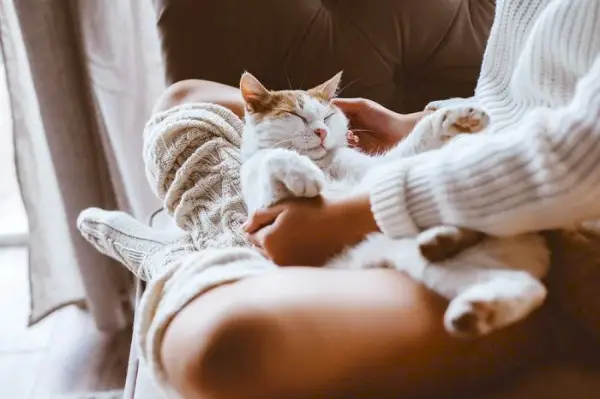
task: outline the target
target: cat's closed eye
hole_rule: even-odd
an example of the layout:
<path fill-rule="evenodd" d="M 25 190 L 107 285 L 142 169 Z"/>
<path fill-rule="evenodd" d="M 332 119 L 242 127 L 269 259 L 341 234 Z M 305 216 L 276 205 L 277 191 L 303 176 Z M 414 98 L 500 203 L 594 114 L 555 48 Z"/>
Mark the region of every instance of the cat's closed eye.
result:
<path fill-rule="evenodd" d="M 333 112 L 331 113 L 324 118 L 324 121 L 326 121 L 331 118 L 331 117 L 335 115 L 335 113 Z"/>
<path fill-rule="evenodd" d="M 306 124 L 309 122 L 304 117 L 300 115 L 295 112 L 287 112 L 287 114 L 295 116 L 299 118 L 303 121 L 304 124 Z"/>

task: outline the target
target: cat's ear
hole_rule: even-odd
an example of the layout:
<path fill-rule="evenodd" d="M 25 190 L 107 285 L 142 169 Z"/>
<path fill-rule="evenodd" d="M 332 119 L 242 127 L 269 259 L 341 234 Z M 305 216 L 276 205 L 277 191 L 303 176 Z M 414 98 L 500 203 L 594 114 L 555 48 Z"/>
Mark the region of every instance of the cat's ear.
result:
<path fill-rule="evenodd" d="M 249 112 L 253 112 L 259 108 L 261 104 L 264 104 L 268 101 L 270 94 L 269 90 L 262 85 L 258 79 L 248 72 L 244 72 L 240 81 L 240 88 L 246 107 Z"/>
<path fill-rule="evenodd" d="M 308 89 L 309 94 L 325 99 L 327 102 L 334 98 L 337 94 L 342 75 L 342 70 L 333 77 L 327 81 L 309 90 Z"/>

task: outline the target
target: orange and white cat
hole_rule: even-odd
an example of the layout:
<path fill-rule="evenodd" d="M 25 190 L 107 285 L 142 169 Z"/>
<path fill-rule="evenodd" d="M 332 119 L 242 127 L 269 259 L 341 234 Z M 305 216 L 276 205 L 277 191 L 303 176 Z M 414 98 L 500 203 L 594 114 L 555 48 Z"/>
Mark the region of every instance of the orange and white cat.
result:
<path fill-rule="evenodd" d="M 332 102 L 340 83 L 341 73 L 324 83 L 310 90 L 269 91 L 250 73 L 243 73 L 240 86 L 246 109 L 242 146 L 243 164 L 241 174 L 242 191 L 249 213 L 290 197 L 341 197 L 369 190 L 369 173 L 377 173 L 377 169 L 400 159 L 410 160 L 413 155 L 439 148 L 461 133 L 482 131 L 490 122 L 484 110 L 468 106 L 452 106 L 440 109 L 423 118 L 408 136 L 386 153 L 374 156 L 365 154 L 349 147 L 347 137 L 348 119 Z M 451 333 L 461 336 L 482 335 L 522 319 L 542 304 L 547 291 L 540 281 L 547 271 L 550 256 L 543 240 L 537 233 L 507 238 L 484 237 L 470 241 L 469 246 L 450 258 L 433 262 L 423 256 L 423 243 L 435 242 L 438 235 L 444 236 L 448 231 L 461 235 L 461 231 L 445 226 L 425 231 L 415 239 L 393 239 L 381 234 L 373 234 L 323 266 L 335 268 L 394 268 L 407 273 L 450 301 L 444 320 L 445 327 Z"/>

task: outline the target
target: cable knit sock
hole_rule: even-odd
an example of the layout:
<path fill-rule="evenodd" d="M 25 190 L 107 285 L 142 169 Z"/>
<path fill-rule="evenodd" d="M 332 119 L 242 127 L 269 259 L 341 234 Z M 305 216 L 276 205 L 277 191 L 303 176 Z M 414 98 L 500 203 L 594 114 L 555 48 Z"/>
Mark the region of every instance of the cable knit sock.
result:
<path fill-rule="evenodd" d="M 150 261 L 172 247 L 184 238 L 184 234 L 178 235 L 153 229 L 141 223 L 126 213 L 115 211 L 107 211 L 97 208 L 88 208 L 79 215 L 77 225 L 84 238 L 88 241 L 100 252 L 120 262 L 139 278 L 146 280 L 149 276 L 149 270 L 145 270 L 142 266 L 154 263 Z"/>

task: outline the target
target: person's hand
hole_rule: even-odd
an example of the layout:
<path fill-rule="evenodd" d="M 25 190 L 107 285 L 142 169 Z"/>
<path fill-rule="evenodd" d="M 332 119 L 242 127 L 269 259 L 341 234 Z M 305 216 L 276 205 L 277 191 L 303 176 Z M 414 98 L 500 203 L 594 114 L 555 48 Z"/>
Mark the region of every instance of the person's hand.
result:
<path fill-rule="evenodd" d="M 358 147 L 367 153 L 379 153 L 387 150 L 393 147 L 407 135 L 411 132 L 415 125 L 426 113 L 422 112 L 405 115 L 396 113 L 373 101 L 362 98 L 338 98 L 334 100 L 334 104 L 342 110 L 350 121 L 350 130 L 349 141 L 350 145 Z"/>
<path fill-rule="evenodd" d="M 368 234 L 378 230 L 371 211 L 368 196 L 365 195 L 340 201 L 328 201 L 320 197 L 314 198 L 299 198 L 277 204 L 267 209 L 256 211 L 247 222 L 245 229 L 251 242 L 261 249 L 265 255 L 269 257 L 277 264 L 281 266 L 321 266 L 329 259 L 347 247 L 357 244 Z"/>

